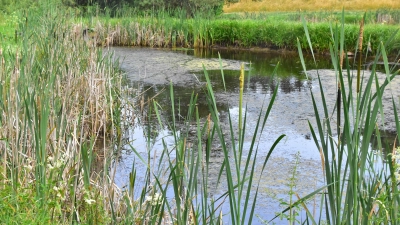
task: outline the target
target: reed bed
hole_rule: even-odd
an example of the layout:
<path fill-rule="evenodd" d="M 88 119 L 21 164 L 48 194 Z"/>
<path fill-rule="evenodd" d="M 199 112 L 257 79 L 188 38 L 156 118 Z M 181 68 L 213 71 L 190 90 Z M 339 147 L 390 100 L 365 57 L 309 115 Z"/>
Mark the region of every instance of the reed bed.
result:
<path fill-rule="evenodd" d="M 112 153 L 112 148 L 94 148 L 95 144 L 106 145 L 105 139 L 112 142 L 118 129 L 117 116 L 120 109 L 116 90 L 120 88 L 121 77 L 110 57 L 103 55 L 102 50 L 83 38 L 80 25 L 72 25 L 66 21 L 69 17 L 52 5 L 46 5 L 26 13 L 26 20 L 19 24 L 18 30 L 21 34 L 18 39 L 18 48 L 11 49 L 3 45 L 0 54 L 0 128 L 1 177 L 0 192 L 1 200 L 0 219 L 5 224 L 18 223 L 54 224 L 72 223 L 104 224 L 110 221 L 110 210 L 113 206 L 113 193 L 117 192 L 107 173 Z M 94 170 L 94 162 L 100 163 L 100 170 Z"/>
<path fill-rule="evenodd" d="M 284 49 L 293 50 L 297 49 L 297 37 L 304 47 L 307 41 L 300 18 L 300 14 L 292 14 L 284 16 L 275 14 L 237 16 L 227 15 L 217 18 L 209 19 L 199 16 L 191 19 L 172 17 L 165 13 L 161 12 L 139 17 L 127 17 L 104 19 L 93 22 L 93 27 L 98 37 L 98 44 L 105 46 L 115 45 L 120 46 L 141 46 L 161 48 L 203 48 L 218 47 L 241 48 L 264 47 L 275 49 Z M 323 53 L 329 54 L 329 47 L 331 32 L 330 23 L 337 23 L 341 17 L 336 13 L 325 13 L 323 14 L 307 14 L 305 18 L 310 22 L 308 28 L 311 39 L 314 44 L 314 50 Z M 371 51 L 375 53 L 383 39 L 394 33 L 398 26 L 394 24 L 386 24 L 378 23 L 374 13 L 370 13 L 364 29 L 365 35 L 370 40 L 364 43 L 366 51 L 368 45 Z M 348 51 L 355 52 L 353 41 L 358 35 L 358 25 L 354 22 L 362 17 L 359 12 L 356 16 L 345 17 L 347 21 L 344 29 L 346 34 L 344 42 Z M 398 32 L 393 38 L 394 43 L 387 50 L 389 54 L 395 54 L 399 48 L 400 36 Z"/>
<path fill-rule="evenodd" d="M 232 123 L 229 136 L 224 134 L 216 101 L 210 80 L 203 90 L 208 100 L 210 115 L 207 121 L 200 121 L 196 105 L 197 95 L 193 94 L 187 115 L 183 121 L 176 119 L 175 98 L 172 85 L 170 93 L 171 109 L 174 116 L 166 124 L 160 120 L 160 108 L 156 101 L 151 101 L 150 107 L 146 109 L 148 120 L 148 153 L 143 157 L 131 146 L 141 164 L 133 167 L 129 177 L 129 184 L 122 190 L 114 184 L 113 164 L 117 163 L 119 153 L 124 144 L 123 134 L 124 126 L 133 121 L 132 105 L 130 99 L 124 97 L 121 75 L 113 62 L 112 55 L 103 53 L 101 48 L 95 47 L 103 40 L 111 40 L 112 44 L 124 40 L 123 29 L 114 29 L 96 22 L 94 32 L 80 23 L 71 23 L 71 19 L 54 5 L 45 5 L 40 8 L 28 11 L 18 29 L 21 33 L 16 50 L 2 49 L 0 57 L 0 94 L 0 145 L 1 151 L 0 220 L 5 223 L 70 224 L 176 224 L 221 223 L 224 219 L 221 204 L 227 201 L 231 212 L 230 219 L 234 225 L 252 222 L 257 195 L 249 195 L 254 191 L 253 184 L 259 186 L 253 179 L 258 146 L 254 140 L 250 149 L 245 149 L 243 136 L 246 131 L 246 111 L 242 112 L 244 119 L 239 123 L 239 132 L 233 128 L 238 126 Z M 222 145 L 224 162 L 220 169 L 220 180 L 228 185 L 228 190 L 220 196 L 213 197 L 209 182 L 210 156 L 214 145 Z M 165 144 L 160 156 L 151 160 L 151 135 L 156 127 L 169 126 L 173 133 L 174 141 L 172 145 Z M 254 132 L 255 138 L 263 131 L 276 94 L 276 88 L 271 100 L 266 102 L 267 112 L 260 115 L 257 128 Z M 155 35 L 148 32 L 147 27 L 154 28 L 154 24 L 147 21 L 145 28 L 128 23 L 137 31 L 136 35 Z M 143 168 L 146 172 L 144 184 L 136 180 L 136 171 Z M 189 129 L 194 122 L 196 131 L 194 142 Z M 200 33 L 197 36 L 199 45 L 205 44 Z M 159 39 L 152 39 L 144 44 L 157 44 Z M 283 137 L 282 135 L 272 147 L 269 154 Z M 185 130 L 178 129 L 178 123 L 183 123 Z M 229 160 L 234 148 L 234 162 Z M 166 34 L 169 30 L 157 30 Z M 267 156 L 263 161 L 265 165 L 268 160 Z M 153 120 L 159 124 L 154 126 Z M 231 144 L 226 145 L 225 139 Z"/>

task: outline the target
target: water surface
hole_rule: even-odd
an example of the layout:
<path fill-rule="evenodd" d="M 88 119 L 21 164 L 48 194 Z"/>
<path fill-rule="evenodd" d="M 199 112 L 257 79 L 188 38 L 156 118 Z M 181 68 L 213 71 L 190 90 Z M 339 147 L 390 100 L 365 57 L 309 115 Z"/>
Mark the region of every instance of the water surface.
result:
<path fill-rule="evenodd" d="M 215 50 L 201 51 L 187 50 L 175 51 L 160 49 L 136 48 L 113 48 L 115 56 L 120 59 L 121 69 L 125 71 L 131 86 L 137 93 L 132 100 L 139 106 L 143 104 L 143 116 L 137 116 L 134 125 L 126 131 L 125 137 L 130 143 L 122 153 L 117 165 L 117 183 L 121 188 L 126 185 L 133 163 L 138 165 L 139 161 L 132 151 L 132 147 L 145 158 L 150 156 L 154 166 L 158 166 L 157 160 L 165 145 L 173 147 L 173 135 L 168 127 L 171 123 L 173 115 L 171 108 L 170 88 L 172 84 L 175 98 L 175 118 L 178 123 L 185 118 L 191 95 L 198 94 L 198 106 L 200 117 L 204 120 L 208 115 L 208 108 L 205 101 L 205 80 L 203 65 L 210 77 L 215 93 L 222 122 L 228 132 L 228 113 L 230 113 L 234 124 L 238 125 L 239 99 L 239 67 L 244 62 L 246 69 L 244 95 L 245 108 L 247 113 L 245 150 L 249 147 L 260 111 L 264 112 L 273 91 L 278 87 L 278 95 L 274 103 L 265 131 L 261 134 L 259 144 L 259 158 L 261 163 L 273 143 L 281 134 L 287 135 L 272 155 L 262 179 L 260 196 L 256 212 L 262 219 L 271 219 L 279 209 L 279 199 L 287 199 L 289 190 L 289 178 L 293 176 L 293 167 L 297 168 L 295 192 L 302 197 L 323 185 L 320 155 L 310 135 L 308 121 L 315 126 L 314 111 L 312 107 L 310 89 L 315 94 L 318 106 L 321 107 L 320 90 L 317 80 L 316 68 L 319 72 L 327 99 L 328 106 L 332 112 L 336 98 L 336 79 L 328 58 L 319 57 L 316 66 L 309 56 L 305 60 L 309 71 L 304 74 L 297 54 L 292 52 L 262 52 Z M 150 99 L 154 99 L 162 110 L 161 119 L 163 125 L 159 125 L 155 119 L 150 126 L 146 112 L 146 107 Z M 212 156 L 211 163 L 215 164 L 215 171 L 210 171 L 216 178 L 223 156 L 221 151 L 215 151 Z M 399 94 L 394 85 L 390 91 L 398 98 Z M 389 119 L 385 122 L 391 130 L 394 121 Z M 220 67 L 224 69 L 224 87 Z M 145 168 L 139 166 L 139 174 L 145 172 Z M 216 193 L 223 191 L 223 186 L 216 189 Z M 255 170 L 260 170 L 262 165 L 260 162 Z M 372 149 L 377 143 L 371 143 Z M 390 110 L 391 105 L 385 105 Z M 218 59 L 218 52 L 222 59 Z M 368 76 L 367 70 L 364 76 Z"/>

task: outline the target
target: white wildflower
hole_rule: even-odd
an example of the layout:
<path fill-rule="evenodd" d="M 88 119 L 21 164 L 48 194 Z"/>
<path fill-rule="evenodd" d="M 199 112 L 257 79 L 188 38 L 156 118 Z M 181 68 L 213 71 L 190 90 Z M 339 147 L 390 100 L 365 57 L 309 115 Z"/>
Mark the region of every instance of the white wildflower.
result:
<path fill-rule="evenodd" d="M 30 165 L 26 165 L 24 166 L 27 171 L 28 172 L 32 171 L 33 167 L 29 164 Z"/>
<path fill-rule="evenodd" d="M 392 156 L 393 159 L 395 163 L 396 179 L 399 183 L 400 181 L 400 147 L 398 147 Z"/>
<path fill-rule="evenodd" d="M 152 196 L 147 196 L 145 197 L 146 202 L 149 202 L 150 204 L 155 206 L 156 205 L 162 204 L 163 200 L 162 195 L 158 193 L 156 193 Z"/>
<path fill-rule="evenodd" d="M 47 168 L 50 170 L 54 169 L 53 164 L 52 166 L 49 162 L 49 164 L 47 164 Z"/>
<path fill-rule="evenodd" d="M 64 163 L 64 161 L 60 159 L 56 161 L 58 162 L 55 163 L 55 167 L 57 168 L 61 168 Z"/>
<path fill-rule="evenodd" d="M 90 205 L 96 202 L 94 199 L 91 199 L 85 198 L 85 202 L 89 205 Z"/>

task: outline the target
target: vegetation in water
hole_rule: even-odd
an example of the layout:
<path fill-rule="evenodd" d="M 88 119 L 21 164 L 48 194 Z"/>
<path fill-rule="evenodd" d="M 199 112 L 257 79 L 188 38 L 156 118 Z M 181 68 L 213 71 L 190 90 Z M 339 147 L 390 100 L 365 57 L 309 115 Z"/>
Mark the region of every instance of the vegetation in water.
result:
<path fill-rule="evenodd" d="M 351 70 L 351 63 L 344 52 L 346 51 L 344 21 L 344 14 L 343 12 L 342 23 L 332 27 L 332 35 L 333 39 L 330 45 L 330 52 L 332 56 L 332 63 L 335 69 L 337 85 L 336 106 L 330 110 L 327 106 L 326 99 L 332 97 L 324 95 L 324 85 L 318 77 L 322 102 L 322 107 L 318 107 L 314 93 L 312 92 L 312 101 L 317 124 L 316 128 L 310 125 L 311 133 L 316 145 L 320 151 L 326 185 L 322 193 L 320 215 L 315 216 L 304 206 L 308 216 L 307 220 L 313 223 L 320 223 L 323 218 L 329 224 L 341 224 L 345 223 L 356 224 L 382 223 L 387 224 L 397 223 L 400 218 L 398 208 L 400 203 L 400 199 L 396 168 L 396 148 L 391 149 L 379 142 L 377 151 L 371 151 L 369 144 L 374 131 L 379 138 L 380 134 L 379 128 L 384 127 L 384 112 L 382 106 L 383 96 L 389 94 L 385 92 L 385 88 L 394 80 L 400 71 L 389 70 L 386 48 L 391 44 L 390 39 L 380 44 L 370 74 L 361 70 L 363 54 L 363 44 L 366 40 L 364 30 L 364 17 L 361 21 L 357 41 L 357 70 Z M 400 125 L 397 111 L 398 103 L 392 95 L 393 112 L 390 113 L 394 117 L 398 134 L 400 130 Z M 381 58 L 385 65 L 385 77 L 379 77 L 376 71 L 376 64 Z M 311 53 L 313 48 L 305 25 L 305 29 Z M 303 61 L 300 48 L 300 44 L 298 41 L 300 57 Z M 390 152 L 384 156 L 384 149 Z M 304 72 L 308 73 L 304 64 L 303 64 Z M 297 203 L 302 204 L 302 199 Z"/>

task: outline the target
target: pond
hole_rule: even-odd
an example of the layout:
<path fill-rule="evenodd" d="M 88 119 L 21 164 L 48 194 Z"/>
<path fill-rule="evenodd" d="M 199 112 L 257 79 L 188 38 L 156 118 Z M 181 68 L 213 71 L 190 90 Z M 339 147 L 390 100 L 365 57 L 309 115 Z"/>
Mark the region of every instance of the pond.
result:
<path fill-rule="evenodd" d="M 288 199 L 290 187 L 289 182 L 296 167 L 296 176 L 295 190 L 301 197 L 324 185 L 321 164 L 321 156 L 312 139 L 308 121 L 315 127 L 315 118 L 312 106 L 310 90 L 315 94 L 318 105 L 320 102 L 320 88 L 317 80 L 316 69 L 318 69 L 324 88 L 328 105 L 332 111 L 336 98 L 336 80 L 329 57 L 319 56 L 316 66 L 310 56 L 306 56 L 307 75 L 304 73 L 297 53 L 285 51 L 250 51 L 228 50 L 175 50 L 115 47 L 110 49 L 119 60 L 121 69 L 125 72 L 129 82 L 129 86 L 135 94 L 132 100 L 137 109 L 134 125 L 126 130 L 124 137 L 129 144 L 124 149 L 115 164 L 116 176 L 116 184 L 121 188 L 126 187 L 133 164 L 137 170 L 138 179 L 144 181 L 140 174 L 144 174 L 146 170 L 140 163 L 133 149 L 146 158 L 150 156 L 155 165 L 164 147 L 173 145 L 173 135 L 168 125 L 172 120 L 170 89 L 172 83 L 175 100 L 175 120 L 180 121 L 185 118 L 192 93 L 198 94 L 198 108 L 200 117 L 205 120 L 209 113 L 205 98 L 205 80 L 203 65 L 210 77 L 222 121 L 228 131 L 228 111 L 232 118 L 233 124 L 237 124 L 239 108 L 239 67 L 243 62 L 246 68 L 243 100 L 247 115 L 245 145 L 250 145 L 259 112 L 264 112 L 274 90 L 278 87 L 278 93 L 265 129 L 259 140 L 259 157 L 261 162 L 276 139 L 282 134 L 286 135 L 271 156 L 261 182 L 257 206 L 255 214 L 264 220 L 272 219 L 281 209 L 280 202 Z M 161 110 L 160 120 L 163 125 L 158 124 L 157 119 L 148 122 L 146 108 L 153 98 Z M 215 151 L 209 160 L 217 166 L 209 173 L 216 177 L 210 179 L 216 187 L 216 180 L 223 158 L 222 151 Z M 385 121 L 385 129 L 389 131 L 382 138 L 389 146 L 393 146 L 393 138 L 394 120 L 390 118 Z M 390 90 L 397 100 L 400 95 L 396 87 L 398 80 Z M 216 195 L 224 190 L 223 184 L 215 188 Z M 376 140 L 371 143 L 371 149 L 376 148 Z M 255 170 L 261 170 L 262 164 L 258 163 Z M 384 109 L 390 111 L 391 105 L 387 104 Z M 255 218 L 254 223 L 261 223 L 261 219 Z M 221 66 L 224 74 L 225 88 L 221 72 Z M 288 222 L 276 220 L 278 224 Z M 149 126 L 153 128 L 149 133 Z M 369 71 L 365 71 L 366 77 Z"/>

